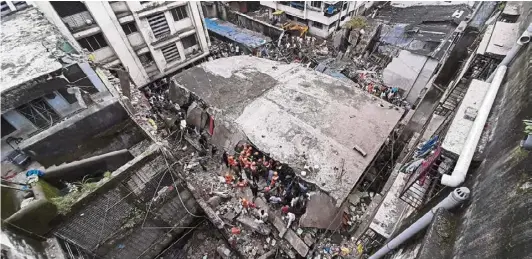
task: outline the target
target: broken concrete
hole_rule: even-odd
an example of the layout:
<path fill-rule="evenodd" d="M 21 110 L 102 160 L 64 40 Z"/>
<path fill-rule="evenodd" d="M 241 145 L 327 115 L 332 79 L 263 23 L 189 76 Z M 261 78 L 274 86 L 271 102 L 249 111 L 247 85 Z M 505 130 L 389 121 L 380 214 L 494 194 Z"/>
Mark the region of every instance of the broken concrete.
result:
<path fill-rule="evenodd" d="M 241 223 L 247 227 L 260 234 L 265 235 L 269 235 L 271 231 L 271 229 L 265 225 L 261 223 L 257 223 L 254 219 L 243 215 L 240 215 L 237 219 L 237 221 Z"/>
<path fill-rule="evenodd" d="M 342 213 L 344 209 L 343 207 L 338 208 L 334 206 L 333 200 L 327 195 L 321 192 L 317 192 L 311 196 L 309 201 L 308 201 L 306 213 L 302 215 L 299 223 L 301 227 L 307 227 L 323 229 L 334 230 L 338 229 L 342 222 Z"/>

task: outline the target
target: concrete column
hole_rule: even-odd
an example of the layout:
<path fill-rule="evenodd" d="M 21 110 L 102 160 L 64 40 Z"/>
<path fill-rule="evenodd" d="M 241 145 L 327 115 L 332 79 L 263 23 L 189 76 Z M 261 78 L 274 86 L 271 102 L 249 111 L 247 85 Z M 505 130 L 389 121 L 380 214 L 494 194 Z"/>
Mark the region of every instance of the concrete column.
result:
<path fill-rule="evenodd" d="M 45 96 L 45 101 L 62 117 L 64 117 L 74 111 L 74 109 L 71 104 L 68 103 L 61 95 L 54 91 L 53 94 L 55 95 L 53 99 L 50 99 Z"/>
<path fill-rule="evenodd" d="M 192 4 L 194 3 L 190 2 L 188 4 L 190 8 L 192 14 L 193 22 L 195 26 L 197 37 L 199 41 L 202 50 L 206 53 L 209 51 L 208 46 L 207 39 L 206 35 L 207 35 L 206 31 L 204 30 L 203 23 L 201 16 L 199 12 L 201 11 L 198 6 L 197 4 Z"/>
<path fill-rule="evenodd" d="M 139 59 L 129 42 L 108 2 L 92 1 L 86 1 L 85 3 L 87 8 L 101 29 L 109 44 L 113 49 L 120 60 L 129 73 L 133 81 L 138 86 L 146 85 L 149 81 L 148 76 Z"/>
<path fill-rule="evenodd" d="M 16 7 L 15 6 L 12 2 L 13 1 L 6 1 L 6 3 L 11 11 L 17 11 Z"/>
<path fill-rule="evenodd" d="M 138 14 L 139 11 L 142 10 L 142 6 L 139 1 L 127 1 L 126 3 L 132 13 L 136 23 L 137 27 L 148 47 L 158 69 L 160 71 L 164 72 L 165 67 L 166 63 L 162 54 L 161 51 L 156 51 L 151 44 L 153 41 L 150 35 L 151 29 L 148 22 L 146 18 L 140 18 Z"/>
<path fill-rule="evenodd" d="M 88 63 L 78 63 L 79 66 L 84 73 L 94 86 L 99 92 L 107 92 L 108 90 L 107 88 L 99 77 L 93 69 Z"/>

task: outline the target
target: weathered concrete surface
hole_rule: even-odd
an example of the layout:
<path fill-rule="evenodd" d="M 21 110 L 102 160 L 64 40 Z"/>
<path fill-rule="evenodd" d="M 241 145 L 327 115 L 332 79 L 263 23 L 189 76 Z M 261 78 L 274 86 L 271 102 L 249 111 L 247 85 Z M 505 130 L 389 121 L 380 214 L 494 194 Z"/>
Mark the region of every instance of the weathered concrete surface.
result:
<path fill-rule="evenodd" d="M 435 60 L 422 55 L 414 54 L 405 50 L 399 51 L 399 56 L 393 59 L 383 71 L 382 78 L 383 76 L 383 81 L 387 86 L 396 87 L 405 91 L 407 100 L 410 103 L 414 103 L 416 100 L 422 88 L 424 88 L 434 71 L 438 62 Z"/>
<path fill-rule="evenodd" d="M 286 224 L 278 215 L 270 214 L 269 217 L 270 220 L 280 233 L 279 235 L 280 237 L 284 237 L 301 256 L 305 257 L 308 253 L 309 249 L 307 245 L 305 243 L 292 229 L 288 228 L 286 228 Z"/>
<path fill-rule="evenodd" d="M 426 233 L 419 252 L 417 259 L 443 259 L 450 258 L 450 256 L 452 249 L 456 225 L 456 220 L 451 213 L 441 207 L 435 214 L 433 220 Z"/>
<path fill-rule="evenodd" d="M 498 119 L 490 142 L 486 148 L 486 159 L 467 181 L 465 185 L 470 186 L 472 193 L 467 209 L 461 218 L 461 224 L 457 231 L 458 239 L 454 246 L 453 258 L 529 258 L 532 253 L 532 217 L 530 217 L 532 194 L 532 161 L 530 153 L 519 148 L 519 143 L 524 137 L 522 120 L 532 118 L 532 69 L 530 61 L 532 57 L 532 44 L 527 45 L 509 67 L 504 84 L 499 91 L 496 103 L 497 107 L 493 113 Z M 531 4 L 527 2 L 523 4 L 524 10 L 522 16 L 526 20 L 521 22 L 520 31 L 524 30 L 531 20 Z"/>
<path fill-rule="evenodd" d="M 68 119 L 51 127 L 47 130 L 35 135 L 21 143 L 20 148 L 29 154 L 37 161 L 45 167 L 72 161 L 104 153 L 131 147 L 135 144 L 146 138 L 146 135 L 134 124 L 125 110 L 116 99 L 108 99 L 72 116 Z"/>
<path fill-rule="evenodd" d="M 0 39 L 2 62 L 1 68 L 2 74 L 0 92 L 37 77 L 48 74 L 63 67 L 59 59 L 67 54 L 62 49 L 67 42 L 57 28 L 51 23 L 35 8 L 29 8 L 19 11 L 14 15 L 10 15 L 3 17 L 1 27 L 2 27 Z"/>
<path fill-rule="evenodd" d="M 409 178 L 408 174 L 401 173 L 397 171 L 393 171 L 396 175 L 395 181 L 387 193 L 383 200 L 369 227 L 386 238 L 389 238 L 392 234 L 395 228 L 396 223 L 400 218 L 406 206 L 408 206 L 404 201 L 400 199 L 401 192 Z"/>
<path fill-rule="evenodd" d="M 460 156 L 464 144 L 473 125 L 474 121 L 467 118 L 466 115 L 466 110 L 471 109 L 475 109 L 478 111 L 490 86 L 490 84 L 479 80 L 473 79 L 458 109 L 442 144 L 442 148 L 447 151 L 450 152 L 456 156 Z"/>
<path fill-rule="evenodd" d="M 519 24 L 517 23 L 508 23 L 499 21 L 495 24 L 494 29 L 489 42 L 486 49 L 486 53 L 491 55 L 498 56 L 505 56 L 508 52 L 515 44 L 519 35 L 518 36 Z"/>
<path fill-rule="evenodd" d="M 316 169 L 304 176 L 304 181 L 311 182 L 335 199 L 335 205 L 339 207 L 368 166 L 402 115 L 403 110 L 369 95 L 355 86 L 314 71 L 305 69 L 297 64 L 284 64 L 274 61 L 245 56 L 237 56 L 204 63 L 175 77 L 177 83 L 184 86 L 211 106 L 216 120 L 215 125 L 223 125 L 221 130 L 216 126 L 213 138 L 225 148 L 232 148 L 236 144 L 234 136 L 245 136 L 261 150 L 271 155 L 274 159 L 288 164 L 297 171 L 308 165 Z M 366 158 L 352 149 L 356 144 L 367 152 Z M 345 171 L 341 178 L 342 163 Z M 217 134 L 228 136 L 225 140 Z"/>
<path fill-rule="evenodd" d="M 308 227 L 324 229 L 335 230 L 339 227 L 342 222 L 343 214 L 343 206 L 339 208 L 335 207 L 332 198 L 321 192 L 319 192 L 311 196 L 310 201 L 308 201 L 306 213 L 301 216 L 300 221 L 300 227 Z"/>
<path fill-rule="evenodd" d="M 105 172 L 106 171 L 112 172 L 129 161 L 133 159 L 133 155 L 126 149 L 115 151 L 101 155 L 69 163 L 51 167 L 46 169 L 46 172 L 43 179 L 52 184 L 57 183 L 58 185 L 60 181 L 73 182 L 79 181 L 81 179 L 86 175 L 92 175 Z"/>

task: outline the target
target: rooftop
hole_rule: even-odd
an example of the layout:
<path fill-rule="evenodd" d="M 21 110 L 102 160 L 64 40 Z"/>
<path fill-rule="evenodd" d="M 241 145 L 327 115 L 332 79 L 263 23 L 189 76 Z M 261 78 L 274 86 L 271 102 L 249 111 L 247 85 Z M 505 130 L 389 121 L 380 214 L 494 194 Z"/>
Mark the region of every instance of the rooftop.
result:
<path fill-rule="evenodd" d="M 217 139 L 222 127 L 226 127 L 230 133 L 224 135 L 223 145 L 228 148 L 235 146 L 240 139 L 234 136 L 236 131 L 249 139 L 256 147 L 280 162 L 289 164 L 299 174 L 306 167 L 310 167 L 303 179 L 308 182 L 312 183 L 335 199 L 336 206 L 340 206 L 371 162 L 403 114 L 403 110 L 394 106 L 359 89 L 352 83 L 342 81 L 296 64 L 285 64 L 274 61 L 247 56 L 233 56 L 204 63 L 174 77 L 175 81 L 190 90 L 215 110 L 216 126 L 213 139 Z M 368 154 L 365 157 L 353 149 L 356 145 Z"/>
<path fill-rule="evenodd" d="M 237 26 L 229 22 L 224 21 L 216 18 L 205 18 L 205 23 L 207 28 L 209 32 L 214 33 L 227 38 L 243 45 L 250 48 L 254 48 L 259 47 L 269 42 L 272 42 L 270 38 L 259 33 L 246 29 Z"/>
<path fill-rule="evenodd" d="M 439 59 L 442 55 L 446 48 L 442 47 L 447 41 L 452 32 L 457 28 L 460 23 L 465 20 L 472 12 L 469 6 L 464 4 L 457 4 L 453 5 L 414 5 L 402 8 L 390 5 L 387 5 L 379 11 L 375 19 L 384 21 L 380 41 L 412 52 L 417 54 L 429 56 Z"/>
<path fill-rule="evenodd" d="M 2 27 L 0 39 L 2 63 L 1 68 L 1 74 L 2 74 L 0 91 L 4 91 L 27 81 L 55 71 L 63 67 L 59 59 L 67 54 L 63 49 L 72 49 L 55 26 L 51 23 L 35 8 L 27 8 L 27 9 L 2 17 L 1 26 Z"/>

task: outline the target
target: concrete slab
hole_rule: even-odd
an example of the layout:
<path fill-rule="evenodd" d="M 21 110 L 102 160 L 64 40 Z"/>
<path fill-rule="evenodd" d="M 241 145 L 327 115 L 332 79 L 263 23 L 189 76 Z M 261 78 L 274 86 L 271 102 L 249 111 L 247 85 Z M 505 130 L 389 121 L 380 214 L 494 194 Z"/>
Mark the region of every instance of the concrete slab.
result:
<path fill-rule="evenodd" d="M 253 218 L 244 215 L 240 215 L 237 219 L 238 222 L 258 233 L 264 235 L 269 235 L 271 231 L 271 229 L 265 225 L 260 223 L 255 222 Z"/>
<path fill-rule="evenodd" d="M 308 253 L 309 249 L 307 245 L 305 244 L 303 240 L 301 240 L 293 230 L 289 229 L 288 229 L 284 237 L 301 256 L 305 258 Z"/>
<path fill-rule="evenodd" d="M 498 56 L 505 56 L 515 43 L 517 41 L 519 28 L 519 23 L 507 23 L 498 21 L 495 25 L 490 41 L 486 49 L 486 53 L 491 55 Z"/>
<path fill-rule="evenodd" d="M 461 151 L 474 122 L 467 118 L 466 113 L 467 109 L 470 108 L 479 109 L 486 93 L 489 88 L 490 84 L 485 82 L 474 79 L 471 83 L 461 104 L 457 111 L 455 116 L 443 141 L 442 148 L 447 151 L 450 152 L 456 156 L 460 155 Z"/>
<path fill-rule="evenodd" d="M 477 54 L 481 55 L 485 55 L 486 51 L 487 48 L 491 39 L 495 25 L 488 25 L 488 26 L 485 31 L 482 39 L 479 45 L 477 50 Z"/>
<path fill-rule="evenodd" d="M 306 213 L 302 215 L 299 222 L 301 227 L 307 227 L 325 229 L 333 230 L 337 229 L 342 222 L 342 215 L 343 207 L 339 208 L 335 207 L 333 199 L 326 194 L 321 192 L 319 192 L 311 196 L 310 201 L 308 201 L 307 206 Z"/>
<path fill-rule="evenodd" d="M 356 87 L 354 83 L 348 83 L 303 67 L 297 64 L 285 64 L 269 60 L 246 56 L 236 56 L 228 58 L 223 58 L 201 64 L 173 78 L 179 84 L 185 86 L 194 94 L 205 101 L 215 112 L 215 134 L 216 143 L 223 144 L 223 148 L 233 148 L 236 144 L 234 136 L 245 136 L 259 149 L 271 155 L 275 160 L 286 163 L 298 172 L 306 165 L 317 168 L 305 176 L 304 180 L 313 184 L 334 198 L 335 206 L 340 206 L 368 166 L 400 118 L 404 110 L 389 109 L 389 103 L 373 97 Z M 346 174 L 338 181 L 330 181 L 338 178 L 338 172 L 333 168 L 342 166 L 344 160 Z M 366 151 L 368 156 L 364 157 L 352 149 L 356 144 Z"/>
<path fill-rule="evenodd" d="M 403 188 L 408 180 L 409 174 L 399 173 L 392 186 L 386 195 L 372 221 L 369 227 L 373 230 L 386 238 L 389 238 L 393 232 L 394 229 L 397 222 L 400 218 L 402 214 L 405 207 L 408 206 L 405 202 L 400 199 L 400 195 Z"/>

